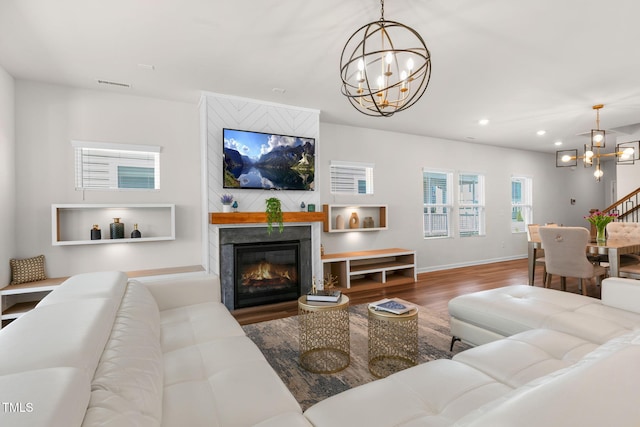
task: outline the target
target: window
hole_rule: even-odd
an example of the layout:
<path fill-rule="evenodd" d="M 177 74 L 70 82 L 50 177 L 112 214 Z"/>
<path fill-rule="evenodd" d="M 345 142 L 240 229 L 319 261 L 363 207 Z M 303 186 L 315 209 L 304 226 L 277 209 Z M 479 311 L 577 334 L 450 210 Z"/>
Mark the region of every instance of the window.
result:
<path fill-rule="evenodd" d="M 374 164 L 336 161 L 331 161 L 330 170 L 331 194 L 373 194 L 373 174 Z"/>
<path fill-rule="evenodd" d="M 76 189 L 88 190 L 141 189 L 160 189 L 160 174 L 159 161 L 160 147 L 156 146 L 107 143 L 79 141 L 71 141 L 75 151 L 75 175 Z"/>
<path fill-rule="evenodd" d="M 451 221 L 452 204 L 450 192 L 452 177 L 452 172 L 432 171 L 423 170 L 423 199 L 424 203 L 423 212 L 423 225 L 425 238 L 445 237 L 450 237 L 451 233 L 450 227 Z"/>
<path fill-rule="evenodd" d="M 459 213 L 458 217 L 459 225 L 459 235 L 463 237 L 485 235 L 485 224 L 484 187 L 484 175 L 465 173 L 459 173 L 459 197 L 458 201 Z"/>
<path fill-rule="evenodd" d="M 511 224 L 511 229 L 512 233 L 519 233 L 526 232 L 527 224 L 532 224 L 532 179 L 528 177 L 521 177 L 515 176 L 511 178 L 512 207 Z"/>

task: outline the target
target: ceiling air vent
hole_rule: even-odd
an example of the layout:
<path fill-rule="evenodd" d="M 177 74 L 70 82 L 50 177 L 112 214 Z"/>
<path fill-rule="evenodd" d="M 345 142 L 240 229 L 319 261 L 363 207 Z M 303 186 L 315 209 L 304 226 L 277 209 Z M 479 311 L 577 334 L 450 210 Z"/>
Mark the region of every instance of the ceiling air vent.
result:
<path fill-rule="evenodd" d="M 131 85 L 126 83 L 116 82 L 105 80 L 98 79 L 95 81 L 99 84 L 104 85 L 108 85 L 122 87 L 129 88 L 132 86 Z"/>

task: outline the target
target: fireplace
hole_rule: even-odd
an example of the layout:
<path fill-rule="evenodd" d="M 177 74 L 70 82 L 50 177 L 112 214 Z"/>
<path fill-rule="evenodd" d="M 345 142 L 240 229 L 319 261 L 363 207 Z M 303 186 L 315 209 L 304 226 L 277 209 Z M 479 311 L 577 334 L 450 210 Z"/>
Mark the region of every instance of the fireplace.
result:
<path fill-rule="evenodd" d="M 296 300 L 299 296 L 311 291 L 312 269 L 311 226 L 286 226 L 282 233 L 275 231 L 269 235 L 266 231 L 266 227 L 243 227 L 223 228 L 219 229 L 220 247 L 220 274 L 223 304 L 230 310 Z"/>
<path fill-rule="evenodd" d="M 293 300 L 297 299 L 300 295 L 299 276 L 299 241 L 286 242 L 247 244 L 234 245 L 234 261 L 235 265 L 234 280 L 234 308 L 241 308 Z"/>

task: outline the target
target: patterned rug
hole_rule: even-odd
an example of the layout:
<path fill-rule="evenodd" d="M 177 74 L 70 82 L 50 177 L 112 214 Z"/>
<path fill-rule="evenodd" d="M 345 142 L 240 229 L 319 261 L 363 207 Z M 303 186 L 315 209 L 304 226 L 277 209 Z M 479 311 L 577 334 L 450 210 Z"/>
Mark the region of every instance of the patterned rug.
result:
<path fill-rule="evenodd" d="M 354 387 L 367 383 L 376 379 L 368 370 L 368 321 L 366 304 L 350 306 L 350 364 L 346 369 L 334 374 L 314 374 L 303 369 L 298 363 L 298 320 L 297 316 L 243 326 L 247 335 L 253 340 L 263 353 L 268 361 L 291 391 L 304 410 L 317 402 Z M 424 308 L 419 308 L 419 364 L 435 359 L 450 358 L 456 353 L 470 347 L 459 342 L 455 345 L 453 353 L 449 352 L 450 336 L 448 315 L 431 312 Z"/>

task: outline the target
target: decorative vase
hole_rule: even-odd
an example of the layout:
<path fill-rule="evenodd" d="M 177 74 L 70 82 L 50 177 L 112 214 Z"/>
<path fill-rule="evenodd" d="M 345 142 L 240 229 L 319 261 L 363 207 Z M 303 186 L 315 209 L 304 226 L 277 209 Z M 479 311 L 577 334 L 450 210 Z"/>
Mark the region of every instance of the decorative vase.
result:
<path fill-rule="evenodd" d="M 232 211 L 232 209 L 231 204 L 223 204 L 222 208 L 222 212 L 223 212 L 227 213 Z"/>
<path fill-rule="evenodd" d="M 91 230 L 91 240 L 101 240 L 101 231 L 98 225 L 96 223 Z"/>
<path fill-rule="evenodd" d="M 372 217 L 368 216 L 369 217 L 365 217 L 363 221 L 363 228 L 374 228 L 374 221 Z"/>
<path fill-rule="evenodd" d="M 353 229 L 355 229 L 359 228 L 360 221 L 359 220 L 358 214 L 356 212 L 352 212 L 352 213 L 349 220 L 349 227 Z"/>
<path fill-rule="evenodd" d="M 343 216 L 341 215 L 337 215 L 336 218 L 336 229 L 341 230 L 345 228 L 345 221 Z"/>
<path fill-rule="evenodd" d="M 606 237 L 605 233 L 606 225 L 601 225 L 603 226 L 596 226 L 597 231 L 596 240 L 597 243 L 606 243 Z"/>
<path fill-rule="evenodd" d="M 120 223 L 120 218 L 113 218 L 114 222 L 110 224 L 110 238 L 113 239 L 120 239 L 124 238 L 124 223 Z"/>
<path fill-rule="evenodd" d="M 134 224 L 134 228 L 131 234 L 131 238 L 142 238 L 141 233 L 138 229 L 138 224 Z"/>

